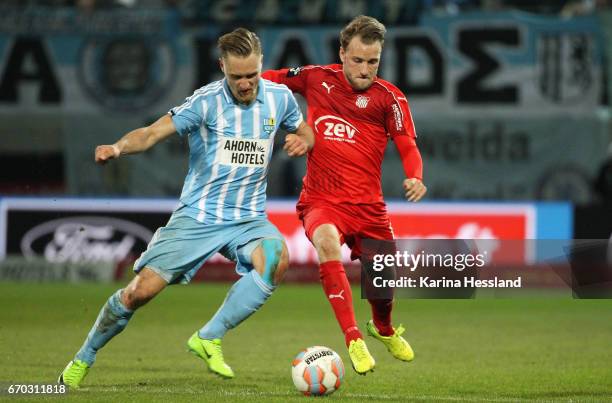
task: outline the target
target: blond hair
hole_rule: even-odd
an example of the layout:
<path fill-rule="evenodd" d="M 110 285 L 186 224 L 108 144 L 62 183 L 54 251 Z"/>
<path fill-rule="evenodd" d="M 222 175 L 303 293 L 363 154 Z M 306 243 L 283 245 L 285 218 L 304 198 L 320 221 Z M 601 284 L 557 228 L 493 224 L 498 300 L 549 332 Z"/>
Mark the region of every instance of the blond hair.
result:
<path fill-rule="evenodd" d="M 221 57 L 225 58 L 229 54 L 242 57 L 247 57 L 254 53 L 261 55 L 261 43 L 256 34 L 244 28 L 239 28 L 229 33 L 225 34 L 218 39 L 217 46 L 220 52 Z"/>
<path fill-rule="evenodd" d="M 368 16 L 361 15 L 356 17 L 348 24 L 344 27 L 340 34 L 340 43 L 342 48 L 346 49 L 351 40 L 356 36 L 360 37 L 362 42 L 369 44 L 378 41 L 383 45 L 386 29 L 384 25 L 376 19 Z"/>

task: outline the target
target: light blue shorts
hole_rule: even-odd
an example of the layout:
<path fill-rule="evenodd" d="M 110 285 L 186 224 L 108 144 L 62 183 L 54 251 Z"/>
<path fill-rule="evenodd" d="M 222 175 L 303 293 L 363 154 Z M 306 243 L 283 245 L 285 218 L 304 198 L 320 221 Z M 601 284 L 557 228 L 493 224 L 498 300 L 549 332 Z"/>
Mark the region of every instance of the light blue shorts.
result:
<path fill-rule="evenodd" d="M 147 267 L 157 273 L 170 284 L 183 283 L 188 283 L 206 261 L 218 252 L 236 263 L 236 271 L 242 275 L 253 269 L 251 254 L 263 239 L 278 239 L 284 242 L 281 234 L 271 222 L 262 217 L 242 220 L 220 224 L 203 224 L 185 213 L 183 208 L 179 208 L 172 215 L 166 226 L 158 229 L 149 243 L 147 250 L 143 252 L 134 265 L 134 270 L 137 274 L 142 268 Z"/>

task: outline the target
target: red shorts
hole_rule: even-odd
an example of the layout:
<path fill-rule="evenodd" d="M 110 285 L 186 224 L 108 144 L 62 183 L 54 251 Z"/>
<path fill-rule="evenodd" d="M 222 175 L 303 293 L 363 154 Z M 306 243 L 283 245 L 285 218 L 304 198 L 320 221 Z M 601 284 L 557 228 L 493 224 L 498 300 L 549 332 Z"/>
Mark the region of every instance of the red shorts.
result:
<path fill-rule="evenodd" d="M 347 204 L 331 205 L 324 203 L 312 203 L 306 204 L 298 203 L 297 208 L 298 215 L 303 224 L 307 236 L 312 243 L 312 237 L 316 229 L 323 224 L 334 224 L 339 231 L 341 244 L 345 242 L 351 250 L 351 259 L 355 260 L 361 256 L 361 243 L 362 239 L 394 240 L 393 231 L 386 210 L 375 205 L 355 205 Z"/>

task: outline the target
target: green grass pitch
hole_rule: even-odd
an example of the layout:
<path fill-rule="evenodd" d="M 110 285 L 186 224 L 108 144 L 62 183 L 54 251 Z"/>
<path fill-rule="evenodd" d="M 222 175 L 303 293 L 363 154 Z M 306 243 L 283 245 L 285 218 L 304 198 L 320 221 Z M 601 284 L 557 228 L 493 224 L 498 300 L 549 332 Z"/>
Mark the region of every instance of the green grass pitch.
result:
<path fill-rule="evenodd" d="M 416 355 L 415 362 L 405 363 L 394 360 L 376 340 L 365 338 L 378 363 L 375 372 L 363 377 L 353 372 L 336 322 L 319 286 L 283 285 L 259 312 L 227 335 L 224 341 L 225 357 L 238 376 L 232 380 L 222 380 L 208 372 L 201 361 L 186 352 L 185 341 L 216 311 L 228 288 L 228 284 L 194 284 L 171 287 L 134 316 L 125 331 L 101 351 L 81 390 L 60 397 L 46 396 L 24 397 L 10 401 L 87 401 L 139 402 L 210 401 L 270 402 L 307 401 L 294 389 L 290 375 L 290 361 L 299 350 L 310 345 L 326 345 L 339 352 L 345 363 L 347 375 L 340 390 L 325 399 L 332 401 L 484 401 L 504 402 L 527 401 L 612 401 L 612 300 L 576 300 L 569 298 L 542 298 L 451 300 L 404 299 L 397 302 L 394 316 L 396 323 L 403 322 Z M 0 384 L 21 383 L 52 383 L 79 347 L 105 300 L 120 285 L 17 284 L 0 282 Z M 356 312 L 361 329 L 369 316 L 367 301 L 356 299 Z M 0 401 L 10 397 L 0 394 Z"/>

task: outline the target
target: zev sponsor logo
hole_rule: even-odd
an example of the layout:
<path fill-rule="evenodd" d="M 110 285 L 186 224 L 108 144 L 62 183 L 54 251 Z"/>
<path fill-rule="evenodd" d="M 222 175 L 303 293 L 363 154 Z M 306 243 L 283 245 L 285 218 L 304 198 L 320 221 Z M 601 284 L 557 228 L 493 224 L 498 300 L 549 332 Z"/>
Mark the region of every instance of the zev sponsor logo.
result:
<path fill-rule="evenodd" d="M 118 262 L 128 258 L 131 253 L 136 254 L 145 249 L 153 234 L 150 230 L 138 224 L 128 221 L 110 217 L 88 216 L 75 216 L 46 222 L 29 230 L 23 237 L 21 241 L 21 251 L 26 258 L 33 258 L 42 256 L 48 261 L 57 263 L 98 262 Z"/>
<path fill-rule="evenodd" d="M 355 143 L 354 137 L 358 132 L 357 128 L 347 121 L 334 115 L 325 115 L 320 117 L 316 120 L 314 125 L 317 132 L 323 134 L 325 140 L 341 141 L 342 142 Z"/>

